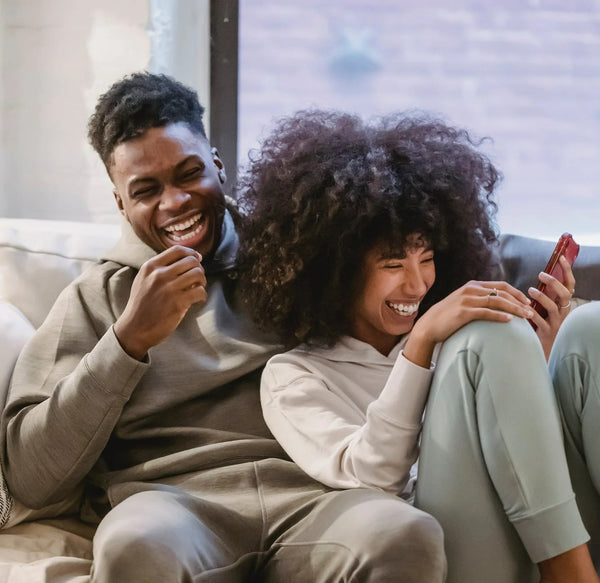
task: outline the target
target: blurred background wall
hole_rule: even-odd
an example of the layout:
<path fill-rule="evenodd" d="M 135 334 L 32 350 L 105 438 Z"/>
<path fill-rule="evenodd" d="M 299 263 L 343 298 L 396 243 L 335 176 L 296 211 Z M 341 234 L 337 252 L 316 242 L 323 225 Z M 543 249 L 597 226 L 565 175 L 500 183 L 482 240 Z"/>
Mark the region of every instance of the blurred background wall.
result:
<path fill-rule="evenodd" d="M 425 3 L 412 0 L 239 0 L 239 79 L 219 90 L 221 97 L 210 102 L 211 9 L 219 0 L 0 0 L 0 215 L 112 222 L 118 220 L 109 181 L 96 155 L 87 144 L 86 124 L 98 95 L 119 77 L 140 68 L 169 73 L 196 88 L 210 115 L 220 110 L 222 119 L 237 117 L 237 158 L 242 171 L 250 149 L 256 148 L 278 117 L 306 107 L 341 108 L 367 117 L 399 109 L 424 109 L 469 129 L 475 135 L 492 137 L 484 146 L 505 177 L 498 191 L 501 230 L 554 238 L 567 229 L 582 240 L 600 243 L 600 99 L 600 0 L 431 0 Z M 225 105 L 224 94 L 237 91 L 237 106 Z"/>

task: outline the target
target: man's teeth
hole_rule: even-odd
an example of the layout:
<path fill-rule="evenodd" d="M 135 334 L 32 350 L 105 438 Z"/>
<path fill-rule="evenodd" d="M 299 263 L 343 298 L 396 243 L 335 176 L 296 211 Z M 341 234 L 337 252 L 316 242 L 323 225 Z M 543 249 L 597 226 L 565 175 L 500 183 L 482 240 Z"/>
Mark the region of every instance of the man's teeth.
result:
<path fill-rule="evenodd" d="M 195 223 L 201 219 L 202 215 L 201 213 L 192 217 L 186 221 L 182 223 L 170 226 L 165 228 L 165 230 L 171 233 L 174 232 L 184 230 L 190 227 Z"/>
<path fill-rule="evenodd" d="M 176 241 L 184 241 L 193 237 L 199 233 L 202 229 L 202 225 L 198 225 L 198 227 L 192 231 L 184 235 L 178 236 L 180 235 L 171 234 L 171 239 L 175 240 Z"/>
<path fill-rule="evenodd" d="M 202 224 L 198 224 L 197 228 L 190 232 L 182 235 L 176 235 L 175 233 L 179 231 L 183 231 L 190 228 L 199 221 L 200 221 L 203 215 L 200 213 L 182 223 L 170 226 L 165 228 L 166 231 L 170 233 L 171 238 L 176 241 L 184 241 L 195 236 L 200 232 L 202 228 Z"/>
<path fill-rule="evenodd" d="M 387 305 L 399 314 L 405 316 L 414 315 L 412 314 L 416 313 L 419 307 L 419 304 L 399 304 L 395 303 L 387 302 Z"/>

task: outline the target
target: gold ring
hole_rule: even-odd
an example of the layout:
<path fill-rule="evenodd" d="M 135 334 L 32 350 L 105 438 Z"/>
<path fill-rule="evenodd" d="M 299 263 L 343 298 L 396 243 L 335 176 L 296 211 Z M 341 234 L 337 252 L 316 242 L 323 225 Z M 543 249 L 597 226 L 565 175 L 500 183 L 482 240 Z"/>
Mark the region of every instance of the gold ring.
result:
<path fill-rule="evenodd" d="M 493 297 L 498 295 L 498 292 L 496 288 L 493 288 L 491 292 L 489 293 L 489 297 Z"/>
<path fill-rule="evenodd" d="M 575 290 L 575 289 L 571 290 L 569 290 L 569 292 L 572 298 L 573 294 L 574 296 Z"/>
<path fill-rule="evenodd" d="M 558 305 L 559 309 L 566 309 L 570 307 L 571 305 L 569 301 L 567 304 L 563 306 L 564 305 Z"/>

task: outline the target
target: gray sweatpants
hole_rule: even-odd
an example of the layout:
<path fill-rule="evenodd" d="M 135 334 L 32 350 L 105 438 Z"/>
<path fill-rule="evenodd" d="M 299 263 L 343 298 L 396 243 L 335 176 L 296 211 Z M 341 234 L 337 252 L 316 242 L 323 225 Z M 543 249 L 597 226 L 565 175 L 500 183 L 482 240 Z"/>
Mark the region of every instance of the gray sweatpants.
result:
<path fill-rule="evenodd" d="M 115 489 L 112 494 L 122 499 L 101 522 L 94 539 L 94 561 L 91 580 L 95 583 L 184 583 L 204 581 L 218 583 L 258 582 L 263 583 L 393 583 L 443 583 L 446 569 L 441 527 L 433 518 L 394 496 L 367 489 L 332 491 L 309 478 L 291 462 L 271 459 L 244 463 L 172 479 L 169 484 L 128 484 Z"/>
<path fill-rule="evenodd" d="M 577 500 L 584 522 L 592 538 L 590 546 L 596 569 L 600 569 L 600 302 L 593 302 L 579 307 L 566 319 L 559 332 L 549 362 L 565 431 L 565 444 L 571 477 Z"/>
<path fill-rule="evenodd" d="M 589 538 L 580 518 L 569 477 L 558 410 L 549 373 L 539 341 L 527 321 L 515 319 L 509 323 L 475 322 L 460 330 L 444 343 L 437 363 L 427 407 L 422 438 L 416 505 L 437 518 L 444 531 L 448 565 L 448 583 L 525 583 L 539 580 L 535 563 L 580 545 Z"/>

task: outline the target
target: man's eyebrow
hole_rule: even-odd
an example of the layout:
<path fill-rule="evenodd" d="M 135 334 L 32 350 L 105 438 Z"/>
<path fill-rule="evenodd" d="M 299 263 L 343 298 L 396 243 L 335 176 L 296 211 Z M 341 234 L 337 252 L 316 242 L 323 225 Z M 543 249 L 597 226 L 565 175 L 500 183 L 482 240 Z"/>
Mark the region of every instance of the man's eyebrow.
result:
<path fill-rule="evenodd" d="M 137 176 L 128 181 L 127 185 L 127 189 L 130 190 L 135 188 L 143 184 L 156 182 L 156 179 L 150 176 Z"/>
<path fill-rule="evenodd" d="M 178 170 L 187 165 L 191 161 L 197 163 L 203 167 L 206 167 L 206 163 L 202 157 L 196 154 L 190 154 L 178 163 L 176 164 L 175 169 Z"/>

